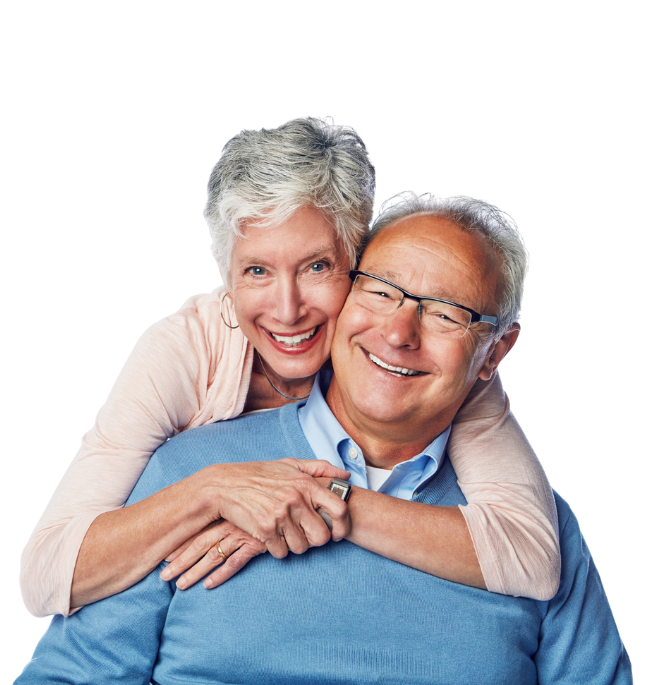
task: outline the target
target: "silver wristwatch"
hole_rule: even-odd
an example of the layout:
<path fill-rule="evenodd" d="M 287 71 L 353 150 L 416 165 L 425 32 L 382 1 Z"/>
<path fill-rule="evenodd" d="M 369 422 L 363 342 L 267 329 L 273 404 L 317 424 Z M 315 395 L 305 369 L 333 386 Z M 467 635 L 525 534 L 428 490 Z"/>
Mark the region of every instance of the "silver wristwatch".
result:
<path fill-rule="evenodd" d="M 348 500 L 352 487 L 348 482 L 337 478 L 333 478 L 328 485 L 328 489 L 341 498 L 345 502 Z M 332 520 L 329 514 L 324 509 L 319 509 L 318 512 L 321 516 L 331 532 L 332 532 Z"/>

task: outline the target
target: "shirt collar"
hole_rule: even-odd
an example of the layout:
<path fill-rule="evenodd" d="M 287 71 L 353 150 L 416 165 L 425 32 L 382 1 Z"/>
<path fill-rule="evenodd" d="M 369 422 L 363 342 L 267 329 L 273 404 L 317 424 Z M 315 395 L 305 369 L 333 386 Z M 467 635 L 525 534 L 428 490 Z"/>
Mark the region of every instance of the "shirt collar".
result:
<path fill-rule="evenodd" d="M 299 421 L 308 441 L 318 459 L 323 459 L 338 467 L 354 472 L 364 465 L 348 457 L 349 447 L 356 445 L 335 417 L 326 402 L 325 396 L 333 375 L 332 371 L 322 371 L 318 373 L 308 400 L 298 410 Z M 405 474 L 402 479 L 410 483 L 410 496 L 436 473 L 442 462 L 451 428 L 450 425 L 419 454 L 396 466 L 386 484 L 388 489 L 401 471 Z M 399 487 L 400 495 L 396 490 L 396 496 L 403 496 L 404 487 Z M 362 477 L 366 487 L 365 473 Z"/>

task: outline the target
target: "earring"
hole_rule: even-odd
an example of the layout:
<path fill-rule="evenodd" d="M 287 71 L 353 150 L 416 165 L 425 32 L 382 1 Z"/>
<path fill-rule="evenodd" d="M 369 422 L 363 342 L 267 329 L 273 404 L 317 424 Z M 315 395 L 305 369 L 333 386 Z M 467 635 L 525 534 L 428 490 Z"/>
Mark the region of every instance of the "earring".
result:
<path fill-rule="evenodd" d="M 220 300 L 220 315 L 223 322 L 228 328 L 233 330 L 239 328 L 239 323 L 237 326 L 233 326 L 228 323 L 224 318 L 222 308 L 224 299 L 228 296 L 230 296 L 230 293 L 226 293 Z"/>

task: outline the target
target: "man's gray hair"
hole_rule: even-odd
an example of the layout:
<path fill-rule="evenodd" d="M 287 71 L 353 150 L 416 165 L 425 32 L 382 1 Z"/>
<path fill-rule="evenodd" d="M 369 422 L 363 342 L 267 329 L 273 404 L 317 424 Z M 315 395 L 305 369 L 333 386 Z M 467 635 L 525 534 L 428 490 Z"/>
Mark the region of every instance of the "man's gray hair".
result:
<path fill-rule="evenodd" d="M 323 212 L 332 223 L 353 268 L 372 217 L 375 186 L 375 171 L 362 140 L 352 128 L 334 125 L 331 121 L 315 118 L 294 119 L 276 129 L 244 130 L 228 142 L 211 174 L 208 185 L 208 198 L 204 213 L 212 238 L 212 248 L 227 286 L 231 285 L 230 261 L 235 239 L 242 236 L 241 227 L 244 222 L 253 221 L 258 225 L 271 227 L 286 221 L 302 206 L 312 206 Z"/>
<path fill-rule="evenodd" d="M 504 290 L 501 294 L 498 316 L 499 324 L 495 333 L 499 338 L 519 317 L 523 291 L 524 278 L 527 270 L 528 256 L 523 240 L 512 217 L 484 201 L 462 196 L 447 198 L 439 198 L 430 194 L 418 196 L 410 191 L 397 195 L 384 203 L 367 239 L 366 246 L 385 228 L 397 221 L 413 215 L 424 214 L 448 219 L 466 232 L 477 231 L 485 237 L 501 259 Z"/>

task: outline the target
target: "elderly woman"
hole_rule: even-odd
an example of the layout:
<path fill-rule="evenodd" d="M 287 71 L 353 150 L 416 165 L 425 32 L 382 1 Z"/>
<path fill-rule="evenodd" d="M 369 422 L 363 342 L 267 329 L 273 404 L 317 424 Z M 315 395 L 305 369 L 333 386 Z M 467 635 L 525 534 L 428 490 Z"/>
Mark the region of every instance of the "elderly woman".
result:
<path fill-rule="evenodd" d="M 155 448 L 177 433 L 203 424 L 306 399 L 319 369 L 328 361 L 336 320 L 350 288 L 349 271 L 355 264 L 373 212 L 374 172 L 361 139 L 352 130 L 315 119 L 301 119 L 272 130 L 244 131 L 228 143 L 210 178 L 206 215 L 225 288 L 189 300 L 178 312 L 151 327 L 139 341 L 24 551 L 21 584 L 26 604 L 34 615 L 62 614 L 130 587 L 168 557 L 165 579 L 186 572 L 177 585 L 185 588 L 228 560 L 203 582 L 208 588 L 223 582 L 255 555 L 267 550 L 279 557 L 327 542 L 331 537 L 319 513 L 331 516 L 333 540 L 349 535 L 355 543 L 432 574 L 501 593 L 548 598 L 555 593 L 559 575 L 556 514 L 548 482 L 510 412 L 498 380 L 479 384 L 456 418 L 447 450 L 469 504 L 460 510 L 432 506 L 418 519 L 423 531 L 423 544 L 417 551 L 405 544 L 400 527 L 391 527 L 393 499 L 368 491 L 362 508 L 349 508 L 324 486 L 330 478 L 348 474 L 324 462 L 297 460 L 240 465 L 218 480 L 210 467 L 130 507 L 122 507 Z"/>

